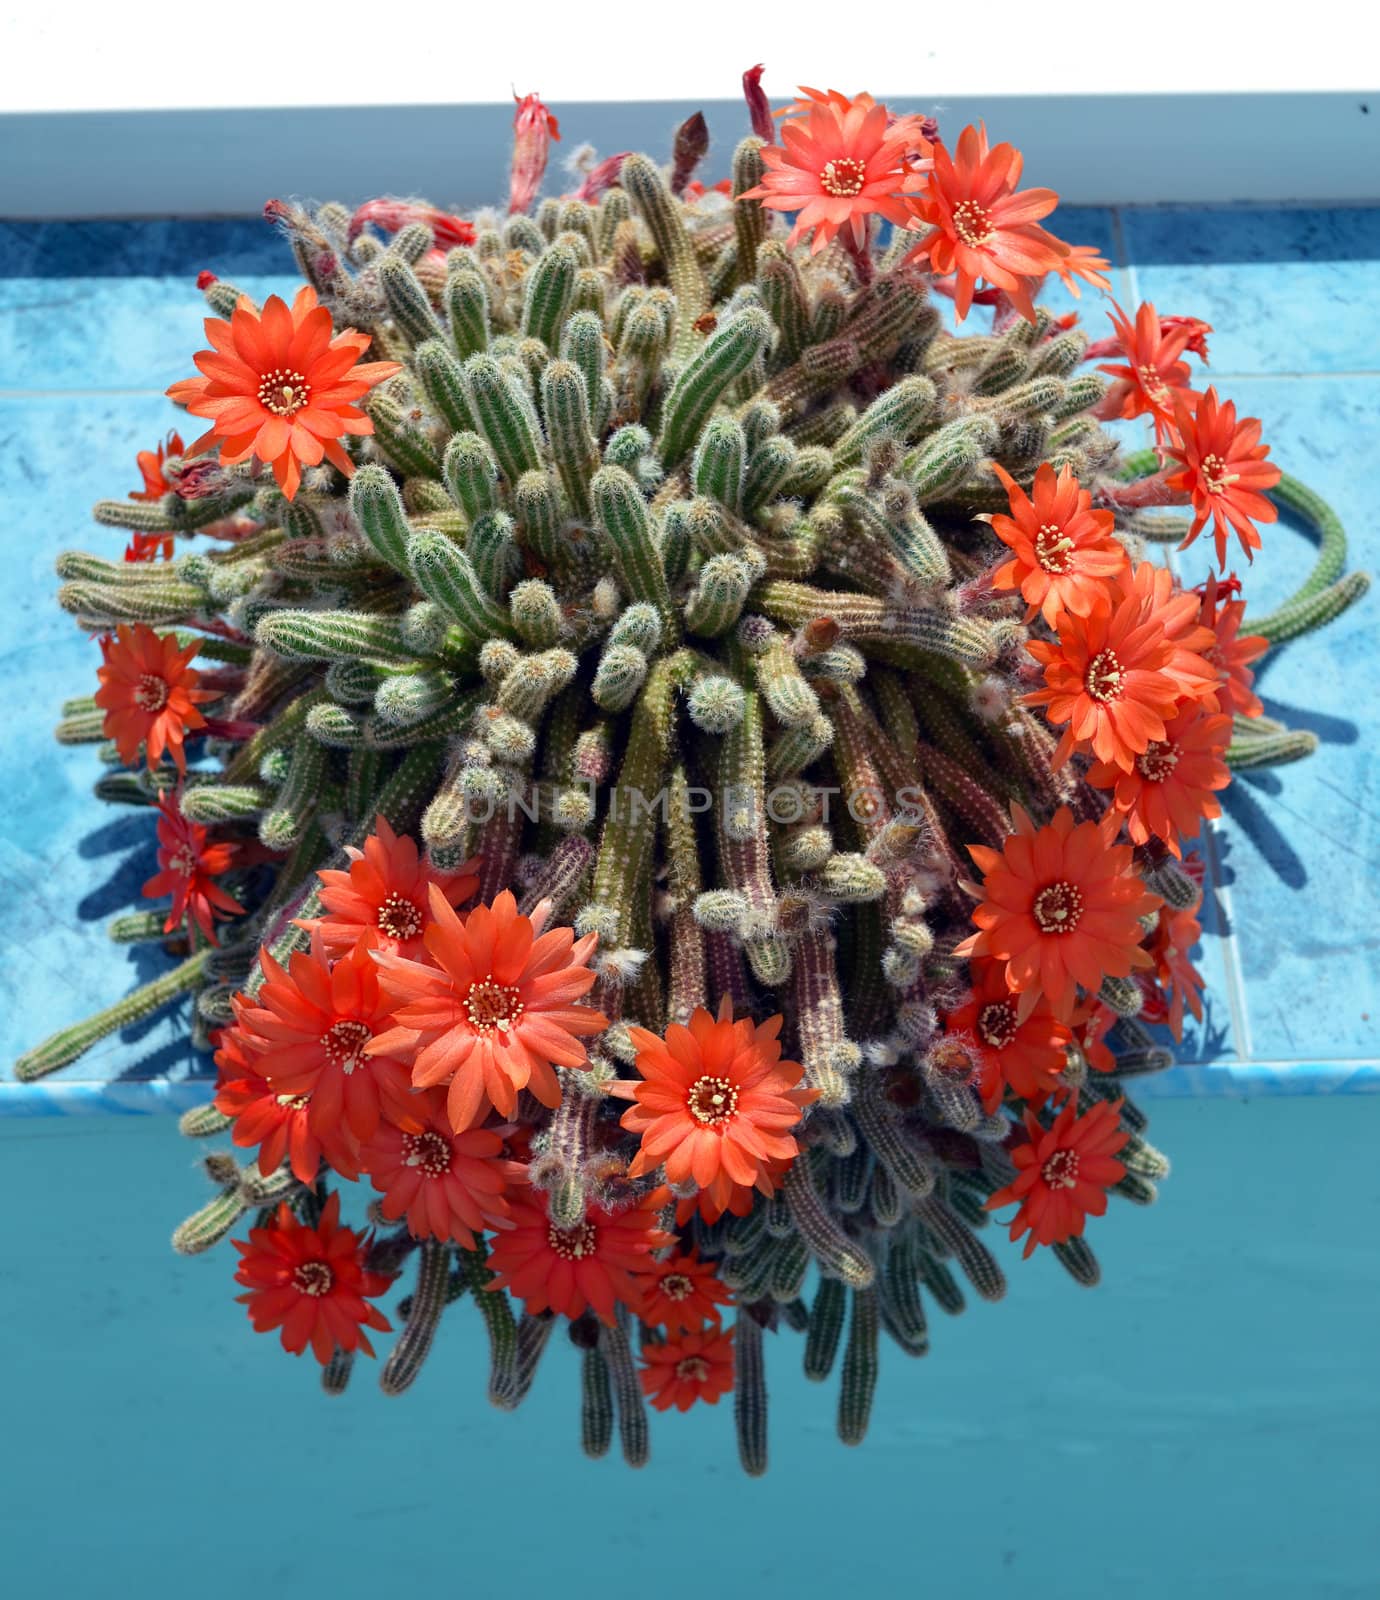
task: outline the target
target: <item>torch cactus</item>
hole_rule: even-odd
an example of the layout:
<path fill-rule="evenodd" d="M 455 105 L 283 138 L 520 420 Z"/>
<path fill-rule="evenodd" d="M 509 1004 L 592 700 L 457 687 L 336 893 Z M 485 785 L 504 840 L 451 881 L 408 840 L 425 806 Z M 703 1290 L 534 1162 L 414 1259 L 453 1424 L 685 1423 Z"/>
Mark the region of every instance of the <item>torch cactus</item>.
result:
<path fill-rule="evenodd" d="M 72 1062 L 91 1042 L 185 993 L 220 1072 L 214 1103 L 183 1119 L 191 1137 L 227 1134 L 240 1154 L 206 1158 L 216 1195 L 173 1236 L 186 1253 L 234 1235 L 251 1321 L 318 1359 L 331 1394 L 389 1323 L 378 1303 L 415 1258 L 382 1388 L 411 1386 L 449 1306 L 469 1296 L 487 1328 L 492 1401 L 517 1406 L 558 1324 L 580 1350 L 579 1430 L 587 1452 L 648 1456 L 647 1398 L 660 1410 L 730 1396 L 744 1468 L 767 1466 L 767 1369 L 783 1330 L 800 1332 L 808 1377 L 839 1371 L 838 1434 L 856 1444 L 868 1429 L 883 1333 L 908 1356 L 927 1352 L 929 1312 L 1002 1297 L 1005 1271 L 983 1235 L 993 1211 L 1087 1286 L 1100 1275 L 1084 1226 L 1115 1197 L 1144 1205 L 1168 1170 L 1127 1087 L 1172 1062 L 1161 1033 L 1202 1008 L 1192 963 L 1202 874 L 1190 847 L 1232 771 L 1306 756 L 1315 740 L 1261 716 L 1250 667 L 1267 649 L 1333 617 L 1365 591 L 1331 511 L 1270 462 L 1256 423 L 1189 383 L 1209 329 L 1143 306 L 1099 346 L 1034 298 L 1049 273 L 1107 288 L 1099 260 L 1045 229 L 1055 195 L 1017 188 L 1019 154 L 873 103 L 805 90 L 774 133 L 755 68 L 746 78 L 752 124 L 720 189 L 693 181 L 708 142 L 702 118 L 682 127 L 664 169 L 640 153 L 586 166 L 577 195 L 534 203 L 556 122 L 533 95 L 520 103 L 511 214 L 462 219 L 415 201 L 271 208 L 306 281 L 294 302 L 260 306 L 205 273 L 208 348 L 173 394 L 209 431 L 139 457 L 145 488 L 94 513 L 133 540 L 125 558 L 63 554 L 61 604 L 103 644 L 99 693 L 65 706 L 59 738 L 103 744 L 99 797 L 158 815 L 162 910 L 118 919 L 115 938 L 172 939 L 182 962 L 141 991 L 31 1050 L 17 1068 L 29 1080 Z M 1249 556 L 1280 505 L 1316 529 L 1319 561 L 1288 605 L 1247 625 L 1234 577 L 1185 587 L 1157 552 L 1211 529 Z M 1158 450 L 1126 457 L 1100 419 L 1151 418 Z M 986 332 L 948 332 L 947 302 L 992 310 Z M 341 1223 L 343 1200 L 374 1233 Z"/>

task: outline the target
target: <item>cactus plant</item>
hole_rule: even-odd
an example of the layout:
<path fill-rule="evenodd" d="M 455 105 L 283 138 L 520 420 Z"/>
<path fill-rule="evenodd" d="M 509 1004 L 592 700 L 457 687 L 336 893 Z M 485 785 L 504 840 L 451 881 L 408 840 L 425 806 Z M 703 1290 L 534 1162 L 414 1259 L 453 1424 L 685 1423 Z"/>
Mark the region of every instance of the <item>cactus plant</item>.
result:
<path fill-rule="evenodd" d="M 370 1306 L 414 1253 L 418 1272 L 381 1385 L 396 1395 L 416 1382 L 441 1317 L 467 1293 L 487 1326 L 494 1404 L 519 1404 L 559 1319 L 580 1351 L 579 1431 L 586 1452 L 648 1459 L 647 1395 L 661 1409 L 732 1392 L 740 1461 L 750 1474 L 768 1465 L 767 1367 L 793 1329 L 811 1380 L 841 1369 L 838 1435 L 859 1443 L 880 1390 L 880 1335 L 911 1357 L 929 1350 L 929 1311 L 1002 1296 L 1004 1271 L 980 1235 L 994 1207 L 1021 1203 L 1011 1234 L 1051 1248 L 1077 1284 L 1099 1277 L 1082 1225 L 1110 1193 L 1144 1203 L 1167 1171 L 1124 1084 L 1172 1060 L 1149 1026 L 1196 1008 L 1197 863 L 1184 847 L 1233 769 L 1300 759 L 1314 737 L 1259 717 L 1249 667 L 1266 649 L 1331 619 L 1365 592 L 1334 514 L 1187 387 L 1184 351 L 1203 353 L 1201 323 L 1155 320 L 1148 364 L 1089 373 L 1086 336 L 1032 299 L 1044 271 L 1104 284 L 1089 253 L 961 195 L 966 162 L 1004 159 L 970 128 L 952 160 L 934 124 L 811 90 L 792 112 L 815 144 L 774 145 L 756 70 L 746 79 L 754 130 L 732 154 L 727 196 L 692 180 L 708 142 L 702 118 L 680 129 L 667 170 L 642 153 L 591 167 L 578 194 L 533 206 L 556 122 L 533 95 L 520 103 L 510 218 L 459 219 L 416 202 L 272 209 L 309 281 L 295 304 L 258 307 L 212 278 L 204 375 L 171 392 L 213 425 L 201 441 L 143 455 L 144 493 L 97 507 L 97 522 L 134 533 L 129 562 L 63 555 L 61 605 L 106 640 L 101 692 L 63 707 L 60 740 L 107 740 L 101 798 L 160 810 L 170 872 L 189 880 L 172 913 L 117 918 L 116 940 L 174 937 L 182 962 L 135 994 L 28 1052 L 21 1080 L 62 1068 L 103 1035 L 187 993 L 221 1070 L 215 1105 L 182 1120 L 191 1137 L 229 1136 L 257 1162 L 208 1161 L 217 1195 L 176 1231 L 179 1251 L 205 1250 L 257 1213 L 239 1268 L 256 1327 L 276 1327 L 287 1288 L 310 1310 L 282 1328 L 289 1349 L 312 1346 L 338 1395 L 385 1318 Z M 1322 554 L 1296 596 L 1245 636 L 1232 583 L 1185 590 L 1150 550 L 1226 510 L 1253 530 L 1274 502 L 1313 524 Z M 1160 450 L 1125 458 L 1099 418 L 1151 414 Z M 352 1180 L 374 1182 L 369 1240 L 337 1222 Z M 989 331 L 947 332 L 935 298 L 993 308 Z M 784 180 L 813 148 L 815 199 Z"/>

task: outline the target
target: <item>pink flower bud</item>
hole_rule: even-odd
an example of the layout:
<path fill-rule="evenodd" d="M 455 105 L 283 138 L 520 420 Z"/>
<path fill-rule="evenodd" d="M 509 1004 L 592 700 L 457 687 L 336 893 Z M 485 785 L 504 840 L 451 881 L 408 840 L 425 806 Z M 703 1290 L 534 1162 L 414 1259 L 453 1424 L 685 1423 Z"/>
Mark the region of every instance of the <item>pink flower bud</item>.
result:
<path fill-rule="evenodd" d="M 747 104 L 754 134 L 768 144 L 774 142 L 775 128 L 768 100 L 760 85 L 764 69 L 760 63 L 744 71 L 742 81 L 744 94 Z"/>
<path fill-rule="evenodd" d="M 204 268 L 196 277 L 196 286 L 199 291 L 204 291 L 219 281 L 217 275 Z"/>
<path fill-rule="evenodd" d="M 381 197 L 363 203 L 352 216 L 348 232 L 349 239 L 353 242 L 369 223 L 387 232 L 395 232 L 415 222 L 422 222 L 431 228 L 438 248 L 444 250 L 455 247 L 473 245 L 476 232 L 470 222 L 425 203 Z"/>
<path fill-rule="evenodd" d="M 529 211 L 540 187 L 547 163 L 550 141 L 560 139 L 558 121 L 542 102 L 536 93 L 520 98 L 514 96 L 517 106 L 514 122 L 515 140 L 511 171 L 509 209 L 511 215 Z"/>
<path fill-rule="evenodd" d="M 572 198 L 589 203 L 595 202 L 605 192 L 618 183 L 623 163 L 631 152 L 624 151 L 601 160 L 587 172 L 583 182 Z"/>

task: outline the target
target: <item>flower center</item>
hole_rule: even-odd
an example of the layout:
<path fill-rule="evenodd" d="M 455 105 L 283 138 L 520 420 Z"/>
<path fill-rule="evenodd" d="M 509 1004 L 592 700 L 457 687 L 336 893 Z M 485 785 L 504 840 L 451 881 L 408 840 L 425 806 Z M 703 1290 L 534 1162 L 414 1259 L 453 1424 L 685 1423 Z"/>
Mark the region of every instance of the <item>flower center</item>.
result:
<path fill-rule="evenodd" d="M 1103 650 L 1093 657 L 1089 663 L 1085 677 L 1085 688 L 1090 697 L 1102 703 L 1120 698 L 1124 687 L 1124 669 L 1116 653 L 1111 650 Z"/>
<path fill-rule="evenodd" d="M 262 376 L 258 392 L 259 401 L 267 410 L 281 417 L 292 417 L 310 402 L 310 385 L 301 373 L 288 369 L 275 369 Z"/>
<path fill-rule="evenodd" d="M 163 678 L 153 674 L 147 673 L 142 675 L 134 691 L 133 697 L 136 705 L 145 711 L 156 712 L 164 708 L 169 698 L 169 686 Z"/>
<path fill-rule="evenodd" d="M 1032 908 L 1032 916 L 1040 932 L 1046 934 L 1064 934 L 1074 930 L 1081 919 L 1084 907 L 1082 895 L 1074 885 L 1064 880 L 1044 887 L 1035 897 Z"/>
<path fill-rule="evenodd" d="M 498 984 L 491 976 L 471 986 L 464 1002 L 465 1009 L 471 1023 L 477 1032 L 487 1036 L 497 1028 L 506 1034 L 524 1010 L 518 987 Z"/>
<path fill-rule="evenodd" d="M 706 1125 L 719 1125 L 731 1119 L 736 1112 L 738 1092 L 729 1080 L 717 1077 L 703 1076 L 696 1081 L 689 1091 L 688 1108 L 695 1119 Z"/>
<path fill-rule="evenodd" d="M 582 1260 L 594 1254 L 596 1246 L 596 1231 L 593 1225 L 587 1222 L 575 1228 L 563 1230 L 552 1224 L 549 1229 L 548 1238 L 551 1249 L 564 1260 Z"/>
<path fill-rule="evenodd" d="M 1053 574 L 1063 574 L 1070 570 L 1069 554 L 1074 548 L 1074 542 L 1065 535 L 1061 527 L 1054 525 L 1043 525 L 1039 530 L 1035 543 L 1035 552 L 1038 563 L 1046 571 Z"/>
<path fill-rule="evenodd" d="M 379 906 L 376 920 L 378 928 L 388 937 L 401 941 L 409 940 L 416 937 L 423 925 L 423 916 L 413 901 L 396 892 L 391 892 Z"/>
<path fill-rule="evenodd" d="M 662 1279 L 660 1286 L 662 1293 L 675 1302 L 684 1301 L 693 1291 L 693 1284 L 690 1278 L 682 1273 L 671 1273 Z"/>
<path fill-rule="evenodd" d="M 1143 391 L 1152 402 L 1163 407 L 1169 399 L 1169 387 L 1154 366 L 1142 363 L 1137 369 L 1139 380 Z"/>
<path fill-rule="evenodd" d="M 427 1177 L 442 1177 L 450 1170 L 453 1154 L 451 1143 L 438 1132 L 428 1131 L 418 1135 L 404 1133 L 402 1144 L 403 1165 L 420 1168 Z"/>
<path fill-rule="evenodd" d="M 985 1043 L 995 1050 L 1005 1049 L 1014 1041 L 1017 1032 L 1015 1007 L 1009 1000 L 987 1004 L 978 1015 L 978 1033 Z"/>
<path fill-rule="evenodd" d="M 989 212 L 975 201 L 963 199 L 953 208 L 953 226 L 960 240 L 970 247 L 979 248 L 990 242 L 994 231 Z"/>
<path fill-rule="evenodd" d="M 1152 741 L 1144 752 L 1136 758 L 1135 764 L 1138 771 L 1147 781 L 1157 783 L 1167 780 L 1175 770 L 1179 757 L 1179 750 L 1174 744 L 1161 741 Z"/>
<path fill-rule="evenodd" d="M 365 1063 L 364 1046 L 372 1036 L 372 1031 L 368 1026 L 358 1020 L 342 1020 L 336 1022 L 321 1038 L 320 1042 L 330 1065 L 341 1069 L 348 1076 Z"/>
<path fill-rule="evenodd" d="M 1209 454 L 1202 459 L 1199 468 L 1199 476 L 1210 494 L 1223 494 L 1238 476 L 1228 472 L 1226 462 L 1217 454 Z"/>
<path fill-rule="evenodd" d="M 843 198 L 855 196 L 861 192 L 866 178 L 865 163 L 855 158 L 839 157 L 828 162 L 820 173 L 820 183 L 825 192 L 834 197 Z"/>
<path fill-rule="evenodd" d="M 1047 1186 L 1054 1189 L 1072 1189 L 1078 1180 L 1079 1166 L 1079 1157 L 1076 1151 L 1069 1149 L 1058 1149 L 1047 1158 L 1041 1170 L 1042 1177 Z"/>
<path fill-rule="evenodd" d="M 169 866 L 171 870 L 185 877 L 191 877 L 196 872 L 199 862 L 198 854 L 190 844 L 182 843 L 172 854 L 169 860 Z"/>
<path fill-rule="evenodd" d="M 300 1264 L 294 1269 L 292 1281 L 294 1287 L 302 1294 L 316 1298 L 322 1297 L 330 1293 L 334 1279 L 333 1270 L 323 1261 L 309 1261 Z"/>
<path fill-rule="evenodd" d="M 709 1375 L 709 1364 L 702 1356 L 688 1356 L 678 1362 L 675 1369 L 677 1379 L 699 1382 L 705 1381 Z"/>

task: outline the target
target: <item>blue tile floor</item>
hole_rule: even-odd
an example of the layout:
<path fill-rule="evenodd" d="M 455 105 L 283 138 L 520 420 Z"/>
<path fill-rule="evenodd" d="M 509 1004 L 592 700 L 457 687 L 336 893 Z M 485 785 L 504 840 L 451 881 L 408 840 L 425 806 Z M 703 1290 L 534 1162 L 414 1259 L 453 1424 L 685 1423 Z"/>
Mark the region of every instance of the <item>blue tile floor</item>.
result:
<path fill-rule="evenodd" d="M 663 1600 L 908 1591 L 918 1580 L 942 1593 L 1276 1600 L 1373 1596 L 1380 1557 L 1370 1486 L 1374 1475 L 1379 1099 L 1352 1094 L 1299 1098 L 1377 1083 L 1376 814 L 1380 706 L 1368 676 L 1378 612 L 1373 598 L 1328 632 L 1287 647 L 1261 678 L 1267 702 L 1323 739 L 1314 760 L 1237 786 L 1212 841 L 1214 926 L 1201 954 L 1210 1010 L 1154 1107 L 1153 1135 L 1177 1163 L 1158 1207 L 1114 1206 L 1096 1228 L 1107 1284 L 1085 1296 L 1047 1259 L 1011 1263 L 1011 1301 L 936 1327 L 929 1360 L 909 1364 L 887 1349 L 871 1437 L 854 1453 L 832 1439 L 835 1392 L 802 1381 L 797 1349 L 770 1349 L 773 1470 L 759 1483 L 738 1476 L 727 1407 L 657 1422 L 652 1466 L 641 1474 L 579 1457 L 572 1352 L 561 1344 L 517 1417 L 483 1403 L 480 1319 L 459 1305 L 413 1395 L 385 1403 L 365 1370 L 342 1402 L 323 1401 L 313 1373 L 246 1329 L 222 1252 L 187 1262 L 165 1249 L 164 1230 L 205 1200 L 205 1180 L 167 1117 L 56 1119 L 47 1095 L 1 1084 L 0 1192 L 10 1202 L 0 1343 L 7 1448 L 0 1457 L 0 1529 L 9 1589 L 65 1600 L 102 1588 L 159 1599 L 313 1592 L 345 1600 L 460 1581 L 474 1596 L 525 1596 L 557 1583 L 567 1600 L 591 1600 L 636 1586 Z M 133 984 L 162 958 L 118 950 L 101 933 L 153 868 L 152 824 L 96 806 L 94 751 L 50 742 L 60 700 L 90 688 L 94 650 L 54 608 L 52 558 L 64 546 L 118 546 L 88 522 L 89 503 L 135 486 L 133 455 L 178 419 L 161 395 L 198 343 L 203 266 L 258 294 L 291 286 L 281 246 L 261 224 L 0 225 L 0 488 L 9 541 L 0 648 L 11 686 L 0 756 L 11 801 L 0 863 L 0 1077 L 19 1049 Z M 1214 380 L 1262 419 L 1281 464 L 1332 500 L 1353 534 L 1353 564 L 1380 568 L 1380 539 L 1367 504 L 1380 421 L 1380 211 L 1147 211 L 1064 212 L 1064 233 L 1112 256 L 1119 300 L 1201 315 L 1216 324 Z M 177 1018 L 101 1045 L 79 1072 L 112 1089 L 59 1102 L 74 1113 L 204 1100 Z M 1296 530 L 1269 531 L 1248 592 L 1262 610 L 1289 591 L 1310 550 Z"/>
<path fill-rule="evenodd" d="M 153 866 L 152 822 L 96 807 L 89 794 L 97 763 L 90 747 L 59 749 L 49 736 L 61 700 L 90 688 L 94 650 L 53 606 L 52 557 L 67 545 L 117 548 L 118 538 L 89 524 L 90 502 L 134 486 L 133 455 L 179 419 L 160 391 L 187 370 L 204 312 L 194 277 L 205 266 L 258 296 L 293 287 L 286 247 L 263 222 L 169 222 L 0 225 L 0 485 L 17 560 L 5 596 L 3 654 L 25 689 L 12 709 L 3 757 L 16 819 L 0 845 L 0 939 L 28 953 L 27 971 L 0 973 L 0 1105 L 12 1057 L 35 1039 L 160 967 L 160 951 L 117 949 L 99 935 L 102 922 L 126 907 Z M 1238 781 L 1207 846 L 1215 874 L 1201 964 L 1209 983 L 1206 1021 L 1184 1041 L 1179 1068 L 1145 1088 L 1156 1095 L 1269 1090 L 1310 1093 L 1380 1084 L 1380 960 L 1371 912 L 1380 848 L 1374 751 L 1380 741 L 1380 702 L 1361 673 L 1380 612 L 1373 596 L 1331 629 L 1284 648 L 1268 663 L 1260 686 L 1273 711 L 1317 730 L 1323 746 L 1307 763 Z M 1262 420 L 1277 461 L 1334 503 L 1352 534 L 1352 566 L 1380 567 L 1380 537 L 1366 503 L 1374 438 L 1380 435 L 1380 210 L 1128 208 L 1061 212 L 1065 236 L 1098 246 L 1113 261 L 1116 298 L 1205 317 L 1213 323 L 1211 380 Z M 177 1016 L 164 1016 L 100 1045 L 79 1069 L 80 1081 L 179 1080 L 200 1069 Z M 1292 590 L 1311 553 L 1301 532 L 1280 523 L 1247 578 L 1249 603 L 1262 612 Z M 1106 327 L 1096 294 L 1080 303 L 1093 336 Z M 1207 572 L 1205 546 L 1183 557 L 1188 582 Z"/>

